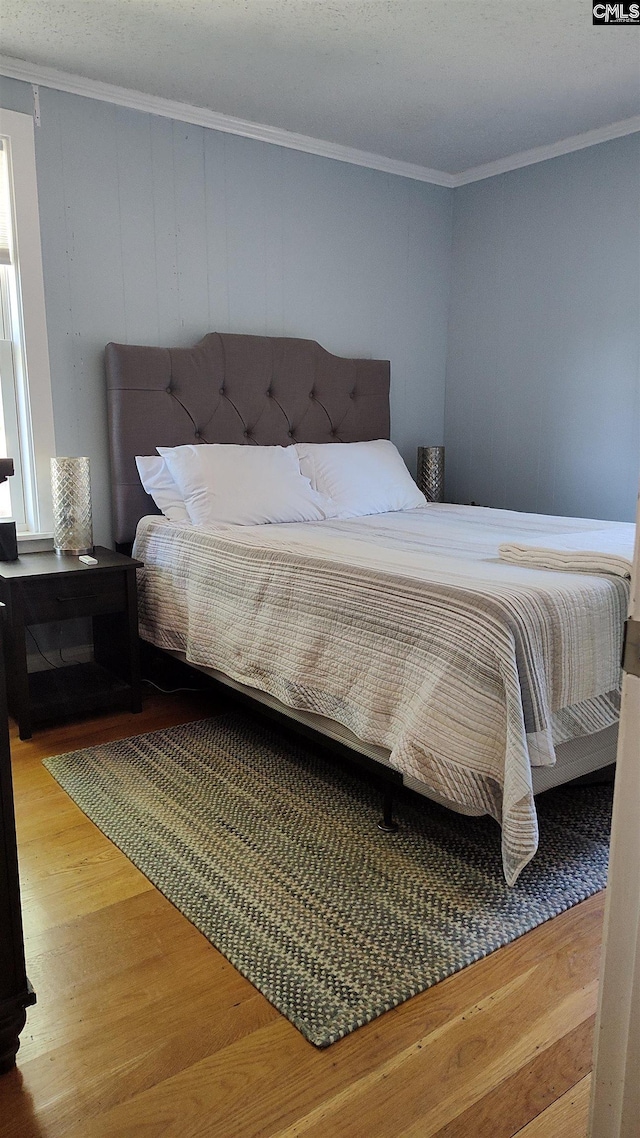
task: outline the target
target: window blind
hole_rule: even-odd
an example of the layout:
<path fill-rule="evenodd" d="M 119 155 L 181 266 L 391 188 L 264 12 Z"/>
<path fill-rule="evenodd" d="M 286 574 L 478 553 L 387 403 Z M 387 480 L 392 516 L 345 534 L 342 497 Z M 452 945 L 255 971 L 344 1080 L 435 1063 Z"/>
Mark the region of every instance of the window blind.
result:
<path fill-rule="evenodd" d="M 10 238 L 11 232 L 10 201 L 6 146 L 0 141 L 0 264 L 11 264 L 11 242 Z"/>

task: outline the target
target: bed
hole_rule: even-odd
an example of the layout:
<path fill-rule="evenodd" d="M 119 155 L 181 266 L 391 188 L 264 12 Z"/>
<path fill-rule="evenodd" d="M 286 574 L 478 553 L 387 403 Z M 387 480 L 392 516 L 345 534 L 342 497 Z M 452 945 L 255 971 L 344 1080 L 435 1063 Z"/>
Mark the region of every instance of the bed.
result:
<path fill-rule="evenodd" d="M 385 361 L 340 359 L 311 341 L 211 333 L 192 348 L 168 349 L 109 344 L 106 353 L 116 543 L 125 548 L 136 538 L 135 554 L 145 562 L 141 583 L 141 630 L 143 637 L 242 692 L 370 758 L 401 777 L 406 785 L 440 802 L 471 814 L 491 813 L 501 824 L 503 861 L 506 879 L 512 883 L 538 847 L 534 795 L 553 785 L 607 766 L 614 760 L 622 635 L 629 583 L 619 576 L 532 569 L 500 562 L 498 546 L 548 532 L 555 519 L 451 505 L 357 519 L 268 526 L 223 526 L 207 531 L 166 521 L 140 486 L 134 456 L 153 455 L 156 447 L 212 442 L 286 446 L 294 442 L 352 442 L 389 438 L 389 364 Z M 590 523 L 575 519 L 575 530 L 587 531 Z"/>

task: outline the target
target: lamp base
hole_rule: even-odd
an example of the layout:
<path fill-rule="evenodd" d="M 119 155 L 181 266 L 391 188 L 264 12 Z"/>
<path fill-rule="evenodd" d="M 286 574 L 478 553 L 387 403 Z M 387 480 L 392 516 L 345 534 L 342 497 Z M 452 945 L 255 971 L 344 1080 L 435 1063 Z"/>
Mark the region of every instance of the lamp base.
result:
<path fill-rule="evenodd" d="M 94 546 L 74 549 L 55 547 L 55 553 L 59 556 L 76 556 L 74 557 L 93 554 L 94 550 Z"/>

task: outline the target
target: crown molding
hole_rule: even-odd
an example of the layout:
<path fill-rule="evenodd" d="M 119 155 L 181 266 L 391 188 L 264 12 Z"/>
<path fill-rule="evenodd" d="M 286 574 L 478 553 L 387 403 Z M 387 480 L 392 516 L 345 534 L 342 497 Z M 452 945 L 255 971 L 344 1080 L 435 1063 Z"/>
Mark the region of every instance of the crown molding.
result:
<path fill-rule="evenodd" d="M 453 176 L 454 180 L 454 188 L 534 164 L 601 143 L 640 131 L 640 115 L 632 117 L 561 140 L 555 143 L 527 150 L 498 160 L 465 170 Z"/>
<path fill-rule="evenodd" d="M 449 188 L 455 184 L 455 176 L 451 174 L 281 129 L 233 117 L 178 101 L 170 100 L 9 57 L 0 55 L 0 73 L 8 77 L 138 110 L 143 112 L 224 132 L 283 147 Z"/>
<path fill-rule="evenodd" d="M 0 55 L 0 74 L 12 78 L 160 116 L 259 141 L 448 188 L 455 188 L 640 131 L 640 115 L 549 144 L 522 152 L 453 174 L 390 158 L 263 124 L 229 116 L 200 107 L 79 76 L 56 69 Z"/>

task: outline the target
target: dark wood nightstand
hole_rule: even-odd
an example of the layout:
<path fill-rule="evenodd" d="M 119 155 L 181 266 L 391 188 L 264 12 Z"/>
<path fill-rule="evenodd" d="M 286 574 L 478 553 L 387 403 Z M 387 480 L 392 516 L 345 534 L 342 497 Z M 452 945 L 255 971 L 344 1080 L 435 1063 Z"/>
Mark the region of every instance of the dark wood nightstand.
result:
<path fill-rule="evenodd" d="M 141 701 L 136 581 L 136 570 L 142 562 L 98 546 L 94 552 L 98 564 L 86 566 L 74 556 L 47 552 L 26 554 L 11 562 L 0 562 L 0 600 L 4 602 L 4 647 L 9 711 L 17 721 L 21 740 L 30 738 L 35 725 L 77 715 L 122 707 L 140 712 Z M 80 617 L 93 619 L 93 661 L 29 672 L 27 666 L 27 626 Z"/>

